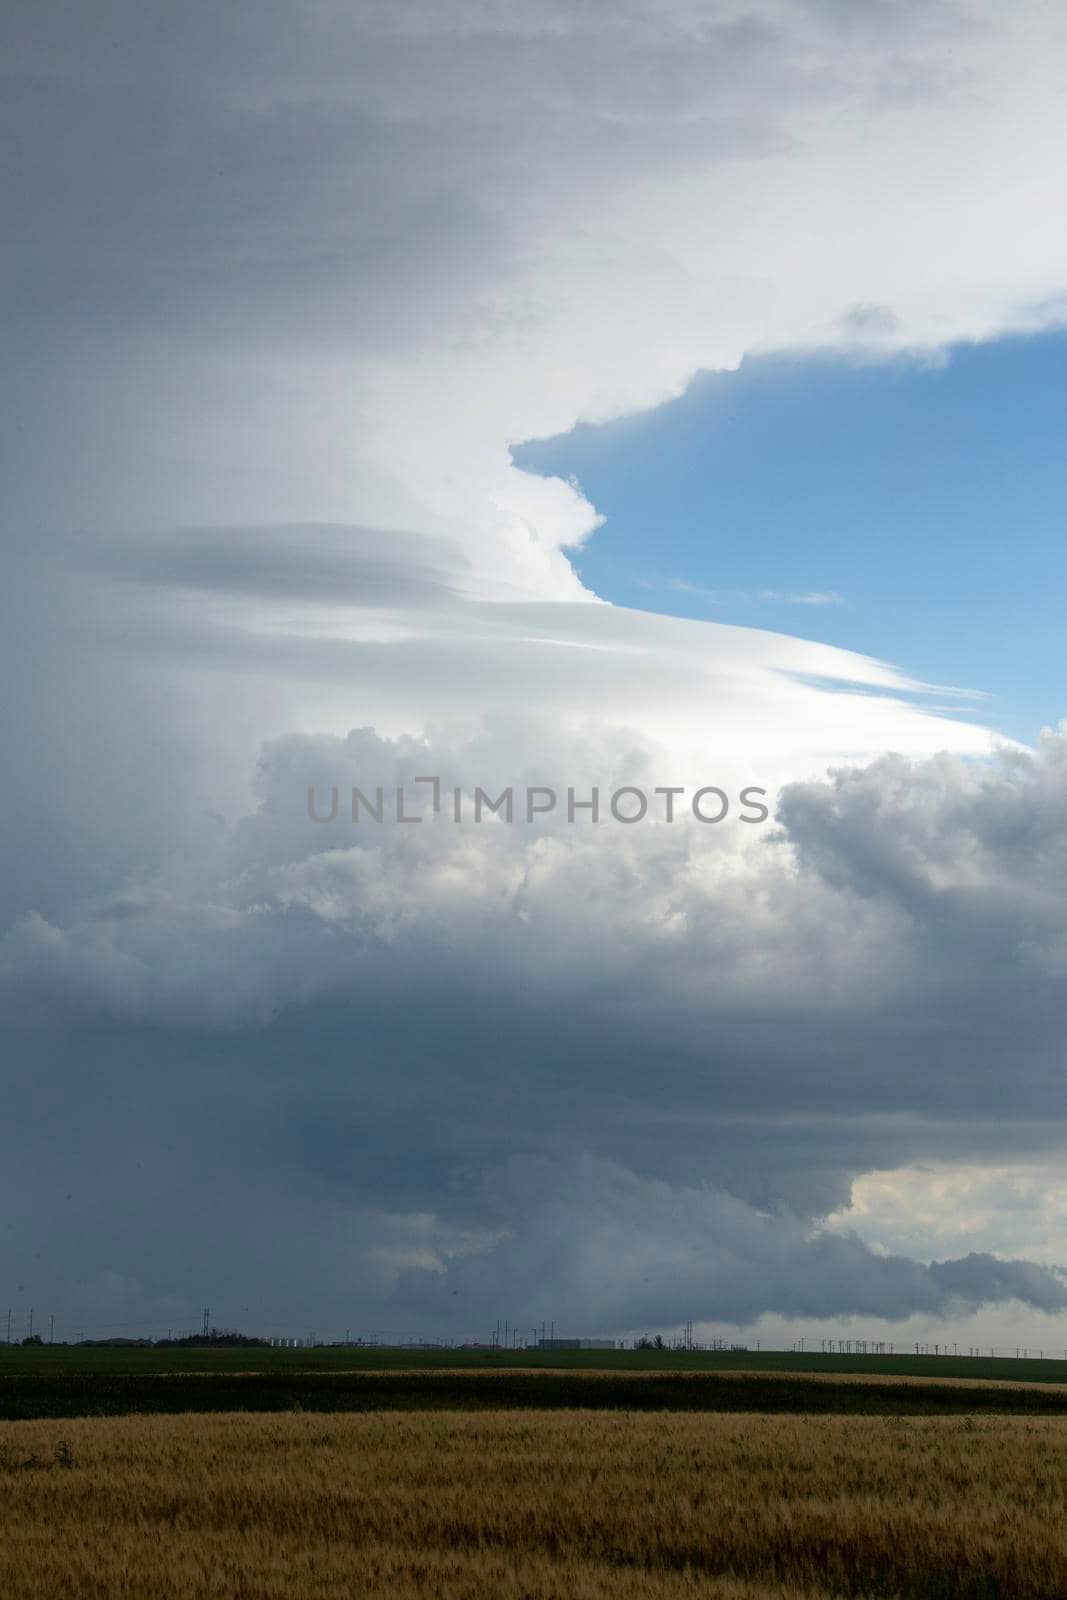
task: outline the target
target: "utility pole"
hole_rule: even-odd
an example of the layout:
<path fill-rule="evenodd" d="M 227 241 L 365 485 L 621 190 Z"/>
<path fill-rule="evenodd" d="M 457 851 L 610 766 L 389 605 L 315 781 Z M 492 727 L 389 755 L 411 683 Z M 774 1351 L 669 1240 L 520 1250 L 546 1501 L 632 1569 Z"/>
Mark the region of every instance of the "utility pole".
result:
<path fill-rule="evenodd" d="M 11 1341 L 11 1324 L 12 1312 L 10 1307 L 7 1314 L 7 1344 L 10 1345 Z"/>
<path fill-rule="evenodd" d="M 49 1344 L 54 1343 L 54 1314 L 50 1314 L 50 1323 Z"/>
<path fill-rule="evenodd" d="M 33 1334 L 33 1307 L 31 1306 L 29 1313 L 29 1326 L 28 1331 L 31 1338 Z"/>

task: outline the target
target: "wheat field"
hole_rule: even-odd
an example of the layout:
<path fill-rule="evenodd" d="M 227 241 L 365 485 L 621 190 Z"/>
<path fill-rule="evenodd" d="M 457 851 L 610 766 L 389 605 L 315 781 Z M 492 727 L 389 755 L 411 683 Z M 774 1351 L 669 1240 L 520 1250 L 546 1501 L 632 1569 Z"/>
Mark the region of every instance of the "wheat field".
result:
<path fill-rule="evenodd" d="M 134 1600 L 331 1600 L 393 1597 L 397 1600 L 659 1600 L 696 1594 L 714 1600 L 826 1600 L 829 1596 L 932 1597 L 940 1600 L 1061 1600 L 1067 1592 L 1067 1419 L 873 1417 L 555 1412 L 194 1415 L 0 1423 L 0 1591 L 9 1600 L 127 1598 Z"/>

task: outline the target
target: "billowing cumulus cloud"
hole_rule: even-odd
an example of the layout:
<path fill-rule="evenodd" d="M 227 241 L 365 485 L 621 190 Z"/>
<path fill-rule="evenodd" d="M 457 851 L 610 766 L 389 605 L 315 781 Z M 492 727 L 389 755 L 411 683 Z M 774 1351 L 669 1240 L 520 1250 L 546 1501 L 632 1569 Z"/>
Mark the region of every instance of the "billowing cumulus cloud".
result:
<path fill-rule="evenodd" d="M 412 1321 L 489 1318 L 503 1293 L 517 1306 L 538 1291 L 590 1323 L 622 1328 L 692 1316 L 746 1322 L 768 1310 L 798 1316 L 947 1314 L 1010 1298 L 1055 1311 L 1063 1298 L 1056 1273 L 974 1251 L 929 1265 L 843 1237 L 851 1181 L 861 1172 L 948 1154 L 970 1159 L 1051 1148 L 1062 1136 L 1064 904 L 1063 735 L 990 759 L 885 757 L 826 779 L 783 786 L 776 824 L 743 834 L 684 815 L 633 825 L 561 818 L 454 822 L 415 781 L 431 772 L 469 801 L 472 771 L 495 797 L 515 749 L 537 752 L 542 766 L 513 778 L 569 771 L 584 798 L 594 782 L 652 787 L 649 753 L 614 739 L 568 742 L 534 726 L 483 732 L 460 749 L 409 737 L 287 738 L 263 752 L 260 804 L 193 873 L 129 886 L 59 926 L 32 914 L 16 922 L 2 947 L 6 1002 L 62 1062 L 71 1021 L 89 1041 L 128 1035 L 117 1070 L 164 1030 L 168 1115 L 194 1124 L 209 1096 L 215 1141 L 230 1141 L 227 1179 L 287 1195 L 283 1239 L 311 1232 L 337 1288 Z M 405 785 L 419 823 L 310 819 L 305 790 L 358 785 L 367 795 Z M 1046 1114 L 1038 1131 L 1021 1114 L 1037 1100 Z"/>

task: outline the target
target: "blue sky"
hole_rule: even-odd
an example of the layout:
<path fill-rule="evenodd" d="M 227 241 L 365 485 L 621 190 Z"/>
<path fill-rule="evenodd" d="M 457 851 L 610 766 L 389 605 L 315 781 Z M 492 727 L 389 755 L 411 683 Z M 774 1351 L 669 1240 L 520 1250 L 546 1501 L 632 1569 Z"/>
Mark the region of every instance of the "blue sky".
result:
<path fill-rule="evenodd" d="M 892 660 L 925 681 L 986 691 L 983 719 L 1026 742 L 1065 714 L 1062 680 L 1067 454 L 1063 448 L 1063 401 L 1067 386 L 1067 334 L 1048 334 L 955 348 L 941 365 L 902 360 L 861 365 L 833 359 L 747 360 L 736 373 L 703 375 L 679 401 L 626 420 L 519 447 L 514 459 L 529 470 L 575 478 L 607 520 L 575 558 L 584 580 L 594 591 L 619 604 L 800 634 Z M 806 604 L 780 596 L 839 595 L 840 603 Z"/>

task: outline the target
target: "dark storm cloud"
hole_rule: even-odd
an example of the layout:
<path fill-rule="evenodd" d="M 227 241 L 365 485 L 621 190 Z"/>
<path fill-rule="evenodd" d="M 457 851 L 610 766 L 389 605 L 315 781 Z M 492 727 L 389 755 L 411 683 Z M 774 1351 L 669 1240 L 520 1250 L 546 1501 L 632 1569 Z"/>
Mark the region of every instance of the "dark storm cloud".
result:
<path fill-rule="evenodd" d="M 1062 738 L 1048 738 L 1037 758 L 1006 755 L 997 766 L 889 760 L 784 792 L 780 836 L 741 858 L 717 854 L 685 832 L 630 833 L 609 851 L 580 830 L 386 829 L 356 842 L 321 834 L 289 804 L 291 775 L 315 757 L 402 776 L 455 758 L 425 741 L 383 741 L 367 731 L 344 742 L 300 740 L 265 754 L 262 805 L 200 884 L 159 884 L 64 929 L 27 922 L 4 945 L 6 980 L 53 1018 L 84 1016 L 77 1095 L 50 1118 L 71 1172 L 87 1160 L 103 1214 L 114 1206 L 120 1147 L 149 1162 L 158 1184 L 155 1266 L 138 1256 L 133 1276 L 163 1297 L 183 1280 L 183 1228 L 167 1223 L 164 1172 L 194 1160 L 221 1207 L 238 1194 L 218 1250 L 241 1254 L 250 1194 L 286 1196 L 277 1248 L 289 1283 L 330 1278 L 324 1308 L 361 1296 L 382 1315 L 455 1323 L 453 1298 L 476 1320 L 539 1290 L 594 1326 L 629 1327 L 691 1315 L 743 1322 L 769 1310 L 788 1315 L 944 1316 L 1010 1298 L 1047 1312 L 1064 1306 L 1062 1282 L 1045 1268 L 975 1254 L 926 1266 L 817 1229 L 819 1219 L 845 1203 L 857 1172 L 929 1159 L 994 1159 L 1058 1148 L 1066 1109 L 1061 1079 L 1063 904 Z M 65 1099 L 74 1069 L 69 1039 L 21 1035 L 30 1101 L 48 1078 L 40 1051 L 52 1049 Z M 90 1095 L 115 1113 L 83 1124 Z M 255 1272 L 236 1268 L 232 1282 L 253 1297 Z M 30 1156 L 11 1150 L 12 1182 Z M 17 1127 L 43 1120 L 15 1109 Z"/>

